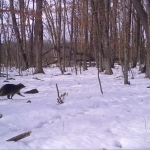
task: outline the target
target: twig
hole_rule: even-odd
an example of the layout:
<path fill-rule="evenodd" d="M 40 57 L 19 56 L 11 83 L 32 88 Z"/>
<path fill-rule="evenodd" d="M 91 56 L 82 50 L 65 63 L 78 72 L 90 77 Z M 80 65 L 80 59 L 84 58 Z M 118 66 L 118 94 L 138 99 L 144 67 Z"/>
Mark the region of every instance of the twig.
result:
<path fill-rule="evenodd" d="M 59 104 L 65 103 L 63 101 L 63 99 L 62 101 L 60 94 L 59 96 L 59 92 L 57 84 L 56 83 L 56 87 L 58 96 L 57 100 Z"/>
<path fill-rule="evenodd" d="M 27 132 L 26 132 L 11 138 L 6 141 L 15 141 L 15 142 L 28 136 L 30 136 L 31 132 L 31 131 Z"/>

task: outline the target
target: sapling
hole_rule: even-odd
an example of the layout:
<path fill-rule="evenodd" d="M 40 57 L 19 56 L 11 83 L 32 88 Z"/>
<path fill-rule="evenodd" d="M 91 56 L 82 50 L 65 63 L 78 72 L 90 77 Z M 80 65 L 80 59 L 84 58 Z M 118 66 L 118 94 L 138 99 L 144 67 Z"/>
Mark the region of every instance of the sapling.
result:
<path fill-rule="evenodd" d="M 63 104 L 64 103 L 63 99 L 64 101 L 65 96 L 68 96 L 68 93 L 64 92 L 63 94 L 59 95 L 59 92 L 57 84 L 56 83 L 56 87 L 58 96 L 57 101 L 59 104 Z"/>

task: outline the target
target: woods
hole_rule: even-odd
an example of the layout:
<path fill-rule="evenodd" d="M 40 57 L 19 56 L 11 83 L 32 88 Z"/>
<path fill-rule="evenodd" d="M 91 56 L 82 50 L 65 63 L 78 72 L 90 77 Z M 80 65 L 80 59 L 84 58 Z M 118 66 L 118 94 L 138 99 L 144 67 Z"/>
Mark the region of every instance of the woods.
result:
<path fill-rule="evenodd" d="M 125 0 L 121 1 L 117 0 L 31 0 L 1 0 L 0 3 L 0 50 L 0 71 L 2 71 L 4 66 L 10 69 L 14 67 L 18 68 L 20 72 L 31 67 L 35 68 L 34 73 L 44 73 L 43 67 L 48 67 L 55 63 L 60 68 L 62 75 L 65 71 L 66 67 L 73 67 L 77 75 L 79 71 L 86 70 L 91 66 L 97 67 L 100 72 L 105 72 L 105 74 L 109 75 L 113 74 L 112 70 L 115 62 L 121 64 L 124 77 L 124 84 L 129 84 L 128 77 L 128 71 L 133 67 L 137 66 L 141 69 L 143 65 L 146 65 L 146 77 L 150 79 L 150 4 L 149 0 Z"/>

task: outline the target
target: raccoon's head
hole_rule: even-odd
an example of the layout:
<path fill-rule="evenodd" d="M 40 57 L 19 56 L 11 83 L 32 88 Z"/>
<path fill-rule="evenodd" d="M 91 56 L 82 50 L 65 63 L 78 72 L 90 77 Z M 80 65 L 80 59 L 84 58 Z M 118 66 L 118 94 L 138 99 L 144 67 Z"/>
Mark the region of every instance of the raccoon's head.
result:
<path fill-rule="evenodd" d="M 25 86 L 21 83 L 19 84 L 18 84 L 20 88 L 21 89 L 27 87 Z"/>

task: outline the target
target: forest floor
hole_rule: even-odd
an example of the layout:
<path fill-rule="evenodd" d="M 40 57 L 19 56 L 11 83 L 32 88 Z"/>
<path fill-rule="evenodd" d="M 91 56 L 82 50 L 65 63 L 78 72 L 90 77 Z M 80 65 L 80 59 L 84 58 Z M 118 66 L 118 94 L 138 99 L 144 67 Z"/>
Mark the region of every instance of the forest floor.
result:
<path fill-rule="evenodd" d="M 14 80 L 9 80 L 8 83 L 17 84 L 22 83 L 27 87 L 20 91 L 26 97 L 22 97 L 18 95 L 14 95 L 13 100 L 8 100 L 5 95 L 0 97 L 0 112 L 3 116 L 0 120 L 0 149 L 70 149 L 118 149 L 150 149 L 150 89 L 146 87 L 150 86 L 150 79 L 145 78 L 145 74 L 140 74 L 137 67 L 131 70 L 135 79 L 132 79 L 132 75 L 129 71 L 129 77 L 130 85 L 124 85 L 123 76 L 121 71 L 121 67 L 116 65 L 113 71 L 113 75 L 105 75 L 104 73 L 100 73 L 100 77 L 104 94 L 101 94 L 97 75 L 97 69 L 95 68 L 89 67 L 87 71 L 82 71 L 82 74 L 75 75 L 72 69 L 68 68 L 66 74 L 71 72 L 71 75 L 61 75 L 59 68 L 44 68 L 45 74 L 38 74 L 32 75 L 31 70 L 25 71 L 23 76 L 18 76 L 18 73 L 15 69 L 9 72 L 9 77 L 16 79 Z M 28 131 L 31 131 L 31 135 L 16 142 L 12 141 L 6 141 L 10 138 Z M 63 104 L 58 104 L 57 101 L 58 96 L 57 93 L 56 85 L 57 83 L 60 94 L 66 93 Z M 35 94 L 26 94 L 23 92 L 36 88 L 38 89 L 39 93 Z M 4 77 L 0 77 L 0 83 L 1 87 L 5 84 L 7 84 Z M 31 103 L 27 103 L 30 99 Z"/>

